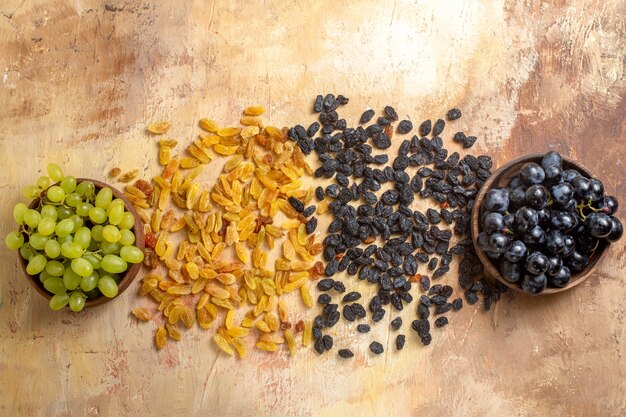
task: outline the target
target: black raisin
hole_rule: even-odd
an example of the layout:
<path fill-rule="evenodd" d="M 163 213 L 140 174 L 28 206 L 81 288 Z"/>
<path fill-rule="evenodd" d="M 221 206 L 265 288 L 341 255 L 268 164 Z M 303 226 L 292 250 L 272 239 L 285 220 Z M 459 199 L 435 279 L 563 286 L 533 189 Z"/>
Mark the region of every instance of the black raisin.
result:
<path fill-rule="evenodd" d="M 361 294 L 358 292 L 353 292 L 355 291 L 351 292 L 350 292 L 345 295 L 342 300 L 344 302 L 352 302 L 357 300 L 361 298 Z"/>
<path fill-rule="evenodd" d="M 301 213 L 303 212 L 305 208 L 303 203 L 295 197 L 292 196 L 288 198 L 288 201 L 293 208 L 298 212 Z"/>
<path fill-rule="evenodd" d="M 392 329 L 394 330 L 398 330 L 402 325 L 402 318 L 400 317 L 396 317 L 396 318 L 392 320 L 390 324 Z"/>
<path fill-rule="evenodd" d="M 419 132 L 422 137 L 429 135 L 431 131 L 432 123 L 429 119 L 422 122 L 419 128 Z"/>
<path fill-rule="evenodd" d="M 438 136 L 443 132 L 445 125 L 445 121 L 441 119 L 438 119 L 433 126 L 432 132 L 433 136 Z"/>
<path fill-rule="evenodd" d="M 333 280 L 329 278 L 325 278 L 325 279 L 320 280 L 317 285 L 318 290 L 322 291 L 326 291 L 330 290 L 333 286 L 334 280 Z"/>
<path fill-rule="evenodd" d="M 351 350 L 347 349 L 340 349 L 338 352 L 338 356 L 339 356 L 342 358 L 350 358 L 354 356 L 353 352 Z"/>
<path fill-rule="evenodd" d="M 447 118 L 450 120 L 456 120 L 460 118 L 462 114 L 461 115 L 461 111 L 457 108 L 451 108 L 447 113 Z"/>
<path fill-rule="evenodd" d="M 393 107 L 389 106 L 385 106 L 384 111 L 385 113 L 390 119 L 395 121 L 399 118 L 397 113 L 395 109 Z"/>
<path fill-rule="evenodd" d="M 463 302 L 461 298 L 457 298 L 452 302 L 452 306 L 455 311 L 456 311 L 460 310 L 463 306 Z"/>
<path fill-rule="evenodd" d="M 307 234 L 312 234 L 315 230 L 317 226 L 318 220 L 317 222 L 317 218 L 313 217 L 306 223 L 305 230 Z"/>
<path fill-rule="evenodd" d="M 375 111 L 372 109 L 368 109 L 370 110 L 367 110 L 362 114 L 359 122 L 362 124 L 368 123 L 374 116 L 375 115 Z"/>
<path fill-rule="evenodd" d="M 344 319 L 349 321 L 352 322 L 356 320 L 356 316 L 352 309 L 351 305 L 344 305 L 343 310 L 343 315 Z"/>
<path fill-rule="evenodd" d="M 326 350 L 331 350 L 333 346 L 333 338 L 329 335 L 324 335 L 322 338 L 323 343 Z"/>
<path fill-rule="evenodd" d="M 367 324 L 359 324 L 357 327 L 357 332 L 362 333 L 367 333 L 371 330 L 371 326 Z"/>
<path fill-rule="evenodd" d="M 448 320 L 447 317 L 443 316 L 444 317 L 440 317 L 435 320 L 435 326 L 439 328 L 442 327 L 446 326 L 448 324 Z"/>
<path fill-rule="evenodd" d="M 326 350 L 325 346 L 324 345 L 323 339 L 324 338 L 321 337 L 317 338 L 314 344 L 314 348 L 317 353 L 321 354 L 325 352 Z"/>
<path fill-rule="evenodd" d="M 314 109 L 313 107 L 314 112 L 318 113 L 322 111 L 323 107 L 323 103 L 324 97 L 321 95 L 317 95 L 316 100 L 315 98 Z"/>
<path fill-rule="evenodd" d="M 413 128 L 412 122 L 408 120 L 403 120 L 398 124 L 397 128 L 397 132 L 400 134 L 406 134 L 410 132 Z"/>
<path fill-rule="evenodd" d="M 371 343 L 369 347 L 371 352 L 378 355 L 379 354 L 383 353 L 384 351 L 383 345 L 380 343 L 375 341 Z"/>
<path fill-rule="evenodd" d="M 317 302 L 322 305 L 326 305 L 330 303 L 332 300 L 332 298 L 327 294 L 320 294 L 318 297 L 318 298 Z"/>
<path fill-rule="evenodd" d="M 382 308 L 373 313 L 372 318 L 372 319 L 374 322 L 378 322 L 384 318 L 386 311 L 386 310 L 382 309 Z"/>

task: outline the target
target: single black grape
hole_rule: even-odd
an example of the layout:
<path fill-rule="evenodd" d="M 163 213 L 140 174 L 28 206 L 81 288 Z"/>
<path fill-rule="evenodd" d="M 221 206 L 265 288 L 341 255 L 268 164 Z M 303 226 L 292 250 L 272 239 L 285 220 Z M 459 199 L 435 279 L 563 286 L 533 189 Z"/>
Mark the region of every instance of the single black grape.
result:
<path fill-rule="evenodd" d="M 536 209 L 540 209 L 546 206 L 548 200 L 549 194 L 546 188 L 542 185 L 531 185 L 526 191 L 526 200 L 530 207 Z"/>
<path fill-rule="evenodd" d="M 608 195 L 610 196 L 604 196 L 597 204 L 598 207 L 604 214 L 611 215 L 615 214 L 619 206 L 617 199 L 615 197 Z"/>
<path fill-rule="evenodd" d="M 527 257 L 525 265 L 526 270 L 532 274 L 537 275 L 545 273 L 547 271 L 549 264 L 548 258 L 544 254 L 540 252 L 533 252 Z"/>
<path fill-rule="evenodd" d="M 488 234 L 492 234 L 496 232 L 501 232 L 505 230 L 504 217 L 499 213 L 488 213 L 485 217 L 483 221 L 483 230 Z"/>
<path fill-rule="evenodd" d="M 551 188 L 551 195 L 553 200 L 557 203 L 561 205 L 565 205 L 573 198 L 574 194 L 574 189 L 572 185 L 566 182 L 563 182 L 556 185 Z"/>
<path fill-rule="evenodd" d="M 503 256 L 510 262 L 514 263 L 519 262 L 524 259 L 527 253 L 527 249 L 525 244 L 521 241 L 517 240 L 513 242 L 509 246 Z"/>
<path fill-rule="evenodd" d="M 611 217 L 611 230 L 609 234 L 606 238 L 607 241 L 611 242 L 615 242 L 619 240 L 623 235 L 623 226 L 621 222 L 617 218 L 613 217 Z"/>
<path fill-rule="evenodd" d="M 566 259 L 566 263 L 570 270 L 574 272 L 579 272 L 585 269 L 589 262 L 589 257 L 580 253 L 576 250 Z"/>
<path fill-rule="evenodd" d="M 546 168 L 555 166 L 561 169 L 563 160 L 562 156 L 558 152 L 554 151 L 550 151 L 543 155 L 541 165 L 544 170 L 546 169 Z"/>
<path fill-rule="evenodd" d="M 521 207 L 515 214 L 515 222 L 516 230 L 523 233 L 529 231 L 533 228 L 538 225 L 538 216 L 537 212 L 533 209 L 529 207 Z"/>
<path fill-rule="evenodd" d="M 571 278 L 571 272 L 567 266 L 562 266 L 555 274 L 548 276 L 548 283 L 553 286 L 558 287 L 564 287 L 570 282 Z"/>
<path fill-rule="evenodd" d="M 524 275 L 524 276 L 520 285 L 523 290 L 531 294 L 538 294 L 544 291 L 547 285 L 547 278 L 544 274 L 534 275 L 528 273 Z"/>
<path fill-rule="evenodd" d="M 507 190 L 501 189 L 492 189 L 486 192 L 483 202 L 484 207 L 487 211 L 494 212 L 504 213 L 508 209 L 509 203 L 509 196 Z"/>
<path fill-rule="evenodd" d="M 592 236 L 598 238 L 602 238 L 607 237 L 611 233 L 612 227 L 612 223 L 611 218 L 607 215 L 603 213 L 590 213 L 584 221 L 585 231 Z"/>
<path fill-rule="evenodd" d="M 517 263 L 513 263 L 505 259 L 500 262 L 500 271 L 502 275 L 505 280 L 511 283 L 515 283 L 520 281 L 522 277 L 523 273 L 523 269 L 521 265 Z"/>
<path fill-rule="evenodd" d="M 545 173 L 542 167 L 535 163 L 530 162 L 523 165 L 520 169 L 520 179 L 522 183 L 526 186 L 530 186 L 536 184 L 541 184 L 545 177 Z"/>
<path fill-rule="evenodd" d="M 557 230 L 551 230 L 547 233 L 546 240 L 546 248 L 549 252 L 553 254 L 557 254 L 562 252 L 565 246 L 565 237 L 561 231 Z"/>
<path fill-rule="evenodd" d="M 549 276 L 552 276 L 556 274 L 562 268 L 563 264 L 562 258 L 557 255 L 547 256 L 548 260 L 548 269 L 545 273 Z"/>
<path fill-rule="evenodd" d="M 493 233 L 489 238 L 489 250 L 496 253 L 500 254 L 504 253 L 507 249 L 510 243 L 510 239 L 507 235 L 500 233 Z"/>

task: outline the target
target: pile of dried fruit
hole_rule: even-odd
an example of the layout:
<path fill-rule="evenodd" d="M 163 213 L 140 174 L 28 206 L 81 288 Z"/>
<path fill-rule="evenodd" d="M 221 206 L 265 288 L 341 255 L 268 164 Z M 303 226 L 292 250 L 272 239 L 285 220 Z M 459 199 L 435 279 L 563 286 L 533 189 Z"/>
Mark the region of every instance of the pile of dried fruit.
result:
<path fill-rule="evenodd" d="M 140 293 L 151 297 L 158 305 L 156 309 L 164 325 L 156 330 L 156 346 L 162 350 L 168 339 L 181 340 L 181 327 L 191 328 L 196 320 L 201 329 L 211 329 L 213 322 L 218 322 L 213 338 L 218 347 L 230 355 L 236 351 L 242 358 L 246 352 L 245 337 L 255 338 L 257 348 L 274 352 L 284 343 L 292 354 L 297 350 L 296 334 L 301 333 L 302 344 L 306 346 L 311 342 L 312 326 L 288 313 L 284 296 L 297 290 L 306 306 L 314 305 L 308 281 L 323 274 L 323 264 L 313 258 L 322 252 L 322 243 L 315 243 L 316 220 L 310 217 L 316 209 L 308 205 L 314 197 L 314 189 L 302 187 L 302 176 L 313 174 L 301 150 L 286 138 L 286 130 L 264 125 L 260 117 L 264 110 L 261 106 L 245 108 L 240 127 L 219 127 L 213 120 L 203 119 L 199 123 L 204 132 L 186 148 L 186 156 L 173 156 L 178 141 L 171 139 L 160 140 L 159 161 L 164 171 L 149 182 L 141 180 L 125 187 L 125 194 L 134 204 L 147 228 L 145 265 L 155 270 L 143 277 Z M 228 158 L 214 186 L 205 189 L 199 178 L 204 166 L 217 156 Z M 150 320 L 154 315 L 150 309 L 139 307 L 132 312 L 140 320 Z M 162 122 L 147 127 L 152 134 L 165 134 L 171 126 Z M 281 251 L 272 266 L 267 258 L 273 248 Z"/>
<path fill-rule="evenodd" d="M 376 286 L 377 292 L 368 305 L 373 323 L 385 318 L 387 304 L 399 312 L 412 301 L 412 283 L 419 283 L 422 290 L 429 293 L 421 295 L 417 312 L 419 317 L 410 324 L 425 345 L 431 342 L 429 315 L 431 306 L 437 316 L 463 307 L 462 298 L 451 299 L 453 288 L 447 285 L 438 284 L 431 286 L 431 277 L 418 272 L 419 264 L 426 264 L 434 280 L 442 278 L 449 270 L 453 254 L 465 256 L 460 264 L 460 284 L 470 305 L 478 301 L 477 292 L 484 294 L 484 305 L 487 310 L 507 287 L 479 278 L 483 268 L 478 261 L 469 238 L 471 214 L 475 195 L 489 175 L 492 162 L 488 156 L 460 156 L 458 152 L 448 153 L 441 136 L 446 124 L 444 120 L 425 121 L 418 127 L 419 134 L 401 141 L 397 155 L 391 162 L 387 152 L 376 154 L 375 149 L 385 150 L 391 147 L 394 136 L 394 124 L 400 118 L 391 106 L 385 107 L 383 115 L 367 126 L 375 115 L 374 110 L 367 110 L 361 117 L 359 126 L 352 128 L 337 114 L 337 109 L 348 102 L 346 97 L 329 94 L 315 98 L 314 111 L 319 114 L 319 122 L 312 123 L 307 130 L 299 124 L 289 130 L 288 135 L 305 154 L 317 153 L 320 165 L 313 174 L 318 178 L 334 179 L 335 184 L 316 188 L 316 196 L 320 201 L 318 212 L 330 211 L 332 218 L 324 242 L 325 277 L 316 285 L 320 291 L 343 293 L 351 283 L 345 276 L 333 280 L 336 273 L 346 271 L 348 276 L 355 276 Z M 366 319 L 367 313 L 363 305 L 357 302 L 362 296 L 354 290 L 343 297 L 342 315 L 328 292 L 317 298 L 323 310 L 314 320 L 313 333 L 317 352 L 322 353 L 333 348 L 333 337 L 322 332 L 336 325 L 341 316 L 349 322 Z M 413 208 L 416 195 L 422 199 L 430 199 L 438 209 L 430 208 L 425 213 Z M 465 148 L 471 147 L 477 138 L 458 132 L 453 137 Z M 397 123 L 396 135 L 406 135 L 414 129 L 409 119 Z M 383 346 L 375 340 L 369 348 L 375 354 L 383 353 Z M 447 114 L 449 122 L 462 116 L 459 109 L 452 109 Z M 398 317 L 389 322 L 393 330 L 400 330 L 402 319 Z M 406 336 L 400 333 L 395 341 L 398 350 L 404 346 Z M 442 327 L 448 323 L 447 317 L 441 316 L 435 320 L 435 326 Z M 339 355 L 345 358 L 354 356 L 350 349 L 340 349 Z M 358 324 L 357 332 L 369 332 L 370 325 Z M 459 237 L 458 243 L 450 249 L 453 233 Z M 443 225 L 454 225 L 451 231 Z"/>

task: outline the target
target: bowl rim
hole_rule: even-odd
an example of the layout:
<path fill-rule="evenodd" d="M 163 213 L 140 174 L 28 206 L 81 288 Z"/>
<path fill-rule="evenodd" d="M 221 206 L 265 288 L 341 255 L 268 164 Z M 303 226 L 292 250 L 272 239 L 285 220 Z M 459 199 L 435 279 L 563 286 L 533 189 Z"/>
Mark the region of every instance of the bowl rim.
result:
<path fill-rule="evenodd" d="M 132 229 L 135 236 L 135 245 L 144 252 L 145 246 L 145 240 L 143 224 L 135 208 L 125 195 L 121 191 L 109 184 L 99 180 L 88 178 L 76 178 L 77 184 L 85 181 L 89 181 L 93 183 L 98 190 L 106 187 L 111 188 L 114 198 L 119 198 L 123 200 L 127 211 L 132 213 L 135 219 L 134 225 Z M 131 264 L 131 266 L 123 275 L 118 285 L 118 293 L 115 297 L 111 298 L 101 295 L 97 298 L 87 299 L 85 303 L 85 308 L 92 307 L 105 304 L 118 298 L 130 285 L 133 282 L 141 267 L 142 263 Z M 22 257 L 19 253 L 17 255 L 19 259 L 21 267 L 27 279 L 37 292 L 44 297 L 49 300 L 54 296 L 46 290 L 37 276 L 32 276 L 26 273 L 27 260 Z M 27 207 L 34 208 L 42 197 L 40 196 L 31 201 Z M 49 185 L 51 186 L 59 184 L 59 183 Z"/>
<path fill-rule="evenodd" d="M 498 269 L 479 246 L 477 240 L 481 228 L 479 222 L 484 196 L 505 174 L 515 166 L 522 163 L 535 162 L 539 158 L 539 163 L 547 151 L 527 154 L 519 157 L 498 168 L 485 182 L 476 196 L 474 209 L 472 213 L 471 226 L 471 235 L 474 248 L 480 261 L 483 265 L 486 273 L 496 279 L 503 284 L 510 288 L 530 296 L 537 296 L 561 293 L 575 287 L 583 282 L 591 276 L 595 271 L 599 263 L 603 260 L 607 253 L 611 243 L 601 241 L 599 245 L 590 258 L 590 262 L 585 269 L 577 274 L 573 275 L 571 281 L 564 287 L 559 288 L 553 287 L 548 287 L 539 294 L 531 294 L 522 290 L 518 285 L 509 282 L 504 279 Z M 572 166 L 589 178 L 594 177 L 591 171 L 582 163 L 570 157 L 561 154 L 564 163 Z"/>

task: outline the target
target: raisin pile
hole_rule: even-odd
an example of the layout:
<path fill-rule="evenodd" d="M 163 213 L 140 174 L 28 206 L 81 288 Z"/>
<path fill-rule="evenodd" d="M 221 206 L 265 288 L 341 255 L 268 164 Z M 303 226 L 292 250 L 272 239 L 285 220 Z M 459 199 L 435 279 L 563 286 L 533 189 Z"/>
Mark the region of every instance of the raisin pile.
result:
<path fill-rule="evenodd" d="M 333 327 L 341 317 L 350 322 L 366 319 L 368 310 L 372 322 L 378 322 L 393 311 L 401 311 L 413 301 L 412 289 L 417 285 L 424 294 L 420 296 L 417 311 L 418 319 L 410 323 L 425 346 L 431 342 L 429 316 L 433 313 L 435 327 L 444 327 L 449 323 L 445 313 L 462 309 L 463 299 L 452 297 L 454 290 L 450 285 L 431 284 L 431 280 L 439 280 L 448 272 L 454 255 L 461 256 L 459 281 L 467 302 L 474 305 L 479 299 L 478 294 L 482 294 L 485 308 L 489 309 L 507 287 L 482 278 L 482 268 L 469 237 L 472 210 L 477 192 L 491 173 L 492 161 L 488 156 L 460 156 L 458 152 L 449 153 L 441 136 L 446 126 L 444 119 L 422 121 L 414 136 L 404 139 L 393 136 L 410 134 L 414 128 L 410 120 L 401 120 L 393 107 L 387 105 L 374 123 L 375 110 L 368 110 L 363 113 L 357 127 L 349 127 L 336 110 L 349 102 L 345 96 L 329 94 L 315 98 L 314 111 L 319 114 L 319 122 L 313 122 L 307 130 L 300 124 L 288 130 L 288 137 L 297 143 L 304 154 L 316 153 L 320 163 L 314 173 L 316 178 L 334 179 L 333 184 L 315 189 L 319 201 L 329 200 L 328 208 L 333 217 L 322 245 L 326 278 L 319 281 L 317 287 L 323 293 L 317 298 L 322 310 L 313 322 L 314 347 L 319 354 L 332 348 L 332 338 L 324 333 L 324 329 Z M 344 293 L 349 282 L 332 278 L 336 273 L 343 272 L 376 286 L 377 292 L 368 303 L 360 304 L 361 294 L 357 292 Z M 453 138 L 465 148 L 471 147 L 477 139 L 458 131 Z M 410 208 L 416 198 L 429 200 L 433 205 L 424 213 Z M 375 355 L 383 352 L 383 345 L 374 340 L 369 348 Z M 449 122 L 461 117 L 460 109 L 452 109 L 446 114 Z M 388 154 L 393 140 L 401 141 L 395 158 Z M 405 336 L 401 334 L 396 339 L 396 350 L 404 348 Z M 361 323 L 356 327 L 359 333 L 369 333 L 370 325 Z M 399 317 L 391 321 L 392 330 L 401 329 L 402 321 Z M 341 349 L 338 356 L 345 358 L 353 357 L 349 349 Z M 342 307 L 332 301 L 332 296 L 342 297 Z M 457 237 L 458 243 L 451 247 L 453 235 Z"/>

